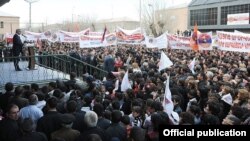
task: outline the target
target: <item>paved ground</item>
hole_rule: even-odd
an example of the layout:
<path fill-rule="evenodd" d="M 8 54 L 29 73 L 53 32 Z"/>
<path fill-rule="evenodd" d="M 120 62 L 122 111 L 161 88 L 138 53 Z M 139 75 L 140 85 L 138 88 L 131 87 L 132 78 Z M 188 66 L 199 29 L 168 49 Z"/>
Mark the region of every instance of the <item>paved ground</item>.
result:
<path fill-rule="evenodd" d="M 61 72 L 36 65 L 36 70 L 27 70 L 28 62 L 26 61 L 22 61 L 18 63 L 20 67 L 23 71 L 15 71 L 13 62 L 0 62 L 0 87 L 2 84 L 2 86 L 6 84 L 4 83 L 11 82 L 16 84 L 20 84 L 34 82 L 50 80 L 61 79 L 69 79 L 69 76 Z"/>

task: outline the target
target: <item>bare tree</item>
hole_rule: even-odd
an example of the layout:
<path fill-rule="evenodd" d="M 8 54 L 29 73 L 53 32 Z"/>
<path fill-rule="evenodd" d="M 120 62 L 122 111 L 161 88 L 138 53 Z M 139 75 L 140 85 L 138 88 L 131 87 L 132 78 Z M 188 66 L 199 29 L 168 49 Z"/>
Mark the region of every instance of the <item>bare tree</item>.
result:
<path fill-rule="evenodd" d="M 80 20 L 78 22 L 80 26 L 81 31 L 82 30 L 85 29 L 89 27 L 91 27 L 94 32 L 95 30 L 95 24 L 97 21 L 97 17 L 94 15 L 80 15 L 81 18 L 77 20 Z"/>
<path fill-rule="evenodd" d="M 74 21 L 72 23 L 72 20 L 65 20 L 60 23 L 52 24 L 48 25 L 46 24 L 42 24 L 34 29 L 34 31 L 38 31 L 40 29 L 44 30 L 42 31 L 46 31 L 48 30 L 53 31 L 62 30 L 70 32 L 79 31 L 83 30 L 87 28 L 92 27 L 94 32 L 95 30 L 95 26 L 93 26 L 96 22 L 97 21 L 95 16 L 91 15 L 92 16 L 78 15 L 77 14 L 78 18 Z M 26 28 L 28 28 L 28 24 L 27 23 Z"/>
<path fill-rule="evenodd" d="M 159 36 L 160 35 L 165 32 L 165 25 L 167 24 L 164 20 L 167 14 L 168 13 L 164 13 L 162 9 L 165 9 L 166 7 L 166 5 L 165 0 L 144 0 L 142 4 L 142 9 L 140 9 L 141 11 L 142 16 L 141 20 L 142 26 L 146 31 L 146 33 L 153 35 L 155 37 Z"/>

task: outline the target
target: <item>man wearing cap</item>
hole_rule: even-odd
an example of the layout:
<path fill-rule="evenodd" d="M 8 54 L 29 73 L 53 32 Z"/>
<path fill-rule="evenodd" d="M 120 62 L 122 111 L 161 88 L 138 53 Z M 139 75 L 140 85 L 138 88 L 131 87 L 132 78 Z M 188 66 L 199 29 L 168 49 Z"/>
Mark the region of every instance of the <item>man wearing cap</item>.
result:
<path fill-rule="evenodd" d="M 61 127 L 60 129 L 56 131 L 51 134 L 51 140 L 58 138 L 63 139 L 66 141 L 74 141 L 80 134 L 80 132 L 76 130 L 72 129 L 73 122 L 75 119 L 75 117 L 71 114 L 62 114 L 59 119 L 61 123 Z"/>

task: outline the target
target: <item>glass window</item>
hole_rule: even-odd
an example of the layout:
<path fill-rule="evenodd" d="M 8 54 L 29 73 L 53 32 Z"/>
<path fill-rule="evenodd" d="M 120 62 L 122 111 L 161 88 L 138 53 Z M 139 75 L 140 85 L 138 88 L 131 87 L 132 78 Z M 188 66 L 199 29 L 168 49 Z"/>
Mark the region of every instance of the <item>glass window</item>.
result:
<path fill-rule="evenodd" d="M 221 25 L 227 25 L 227 15 L 230 14 L 246 13 L 250 13 L 250 4 L 246 4 L 244 5 L 239 5 L 229 6 L 221 7 Z"/>
<path fill-rule="evenodd" d="M 217 23 L 217 8 L 206 8 L 208 9 L 204 9 L 192 10 L 190 12 L 190 25 L 193 26 L 194 26 L 194 25 L 196 21 L 198 25 L 216 25 Z"/>
<path fill-rule="evenodd" d="M 4 22 L 2 20 L 0 23 L 0 28 L 4 28 Z"/>

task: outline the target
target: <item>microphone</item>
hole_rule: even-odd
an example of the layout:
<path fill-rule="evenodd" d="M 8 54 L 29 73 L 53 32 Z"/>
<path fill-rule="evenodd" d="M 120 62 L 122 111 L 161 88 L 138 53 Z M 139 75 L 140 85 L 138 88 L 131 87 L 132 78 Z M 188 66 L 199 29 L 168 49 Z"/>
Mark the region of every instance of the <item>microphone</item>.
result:
<path fill-rule="evenodd" d="M 24 37 L 26 38 L 28 37 L 23 34 L 20 34 Z"/>

